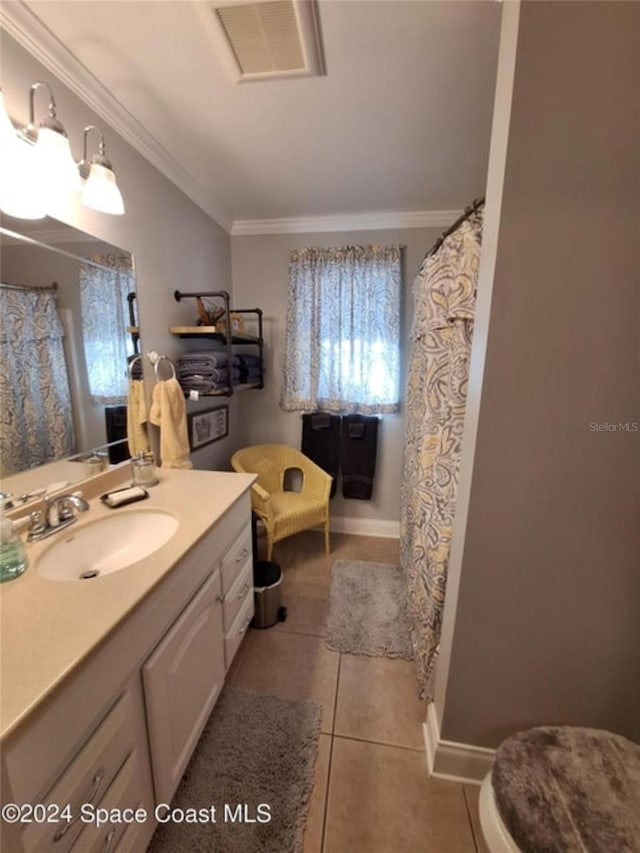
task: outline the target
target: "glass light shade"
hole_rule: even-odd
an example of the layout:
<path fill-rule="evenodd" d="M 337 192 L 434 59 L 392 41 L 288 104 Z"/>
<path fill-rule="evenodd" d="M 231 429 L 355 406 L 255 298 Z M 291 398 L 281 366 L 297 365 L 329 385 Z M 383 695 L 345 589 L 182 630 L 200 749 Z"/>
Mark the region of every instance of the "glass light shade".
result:
<path fill-rule="evenodd" d="M 122 215 L 125 211 L 122 195 L 117 185 L 115 176 L 112 170 L 98 163 L 93 163 L 82 193 L 82 201 L 84 205 L 100 212 L 115 215 Z"/>
<path fill-rule="evenodd" d="M 2 94 L 0 91 L 0 209 L 9 216 L 24 219 L 42 219 L 46 214 L 39 196 L 38 174 L 33 161 L 33 146 L 18 138 L 5 106 Z"/>
<path fill-rule="evenodd" d="M 46 127 L 39 127 L 37 135 L 36 150 L 39 161 L 40 169 L 44 184 L 43 191 L 46 195 L 58 198 L 62 195 L 80 191 L 82 187 L 80 177 L 72 155 L 68 139 L 63 134 Z"/>
<path fill-rule="evenodd" d="M 0 144 L 4 145 L 5 141 L 10 141 L 16 136 L 14 128 L 7 111 L 4 101 L 4 96 L 0 90 Z"/>

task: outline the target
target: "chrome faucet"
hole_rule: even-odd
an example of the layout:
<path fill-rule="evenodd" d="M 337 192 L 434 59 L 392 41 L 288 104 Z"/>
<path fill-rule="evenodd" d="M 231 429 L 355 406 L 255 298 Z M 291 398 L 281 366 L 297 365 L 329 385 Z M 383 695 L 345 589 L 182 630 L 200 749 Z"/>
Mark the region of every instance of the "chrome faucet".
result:
<path fill-rule="evenodd" d="M 77 518 L 74 512 L 74 508 L 82 513 L 89 509 L 89 503 L 78 493 L 60 495 L 52 498 L 45 498 L 45 504 L 44 509 L 31 513 L 31 527 L 27 539 L 32 542 L 44 539 L 76 522 Z"/>
<path fill-rule="evenodd" d="M 81 512 L 85 512 L 89 509 L 89 505 L 79 492 L 70 494 L 62 495 L 49 499 L 45 499 L 45 520 L 50 528 L 57 528 L 66 522 L 77 521 L 73 508 Z"/>

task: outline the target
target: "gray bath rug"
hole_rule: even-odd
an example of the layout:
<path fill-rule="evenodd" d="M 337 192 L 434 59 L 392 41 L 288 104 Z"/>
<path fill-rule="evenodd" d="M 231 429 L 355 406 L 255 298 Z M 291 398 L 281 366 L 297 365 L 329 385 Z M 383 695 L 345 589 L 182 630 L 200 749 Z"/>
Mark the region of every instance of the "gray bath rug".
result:
<path fill-rule="evenodd" d="M 326 645 L 334 650 L 351 654 L 409 659 L 413 659 L 408 622 L 405 613 L 405 587 L 403 574 L 398 566 L 384 563 L 356 561 L 339 561 L 334 564 L 331 585 L 329 610 L 326 629 Z"/>
<path fill-rule="evenodd" d="M 299 853 L 302 849 L 303 834 L 312 790 L 320 726 L 320 708 L 307 700 L 290 700 L 226 686 L 206 726 L 171 805 L 172 809 L 205 809 L 211 815 L 211 806 L 215 806 L 215 822 L 183 823 L 174 822 L 158 826 L 147 853 L 185 853 L 189 851 L 224 853 Z"/>

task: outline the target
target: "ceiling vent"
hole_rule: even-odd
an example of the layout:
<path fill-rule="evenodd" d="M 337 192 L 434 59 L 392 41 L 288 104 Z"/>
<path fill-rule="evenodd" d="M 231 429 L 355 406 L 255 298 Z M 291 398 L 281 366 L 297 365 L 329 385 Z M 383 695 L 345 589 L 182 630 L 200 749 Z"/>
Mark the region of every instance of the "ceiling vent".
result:
<path fill-rule="evenodd" d="M 300 76 L 315 76 L 323 73 L 323 66 L 316 3 L 312 0 L 212 0 L 198 4 L 198 12 L 229 75 L 236 82 Z"/>

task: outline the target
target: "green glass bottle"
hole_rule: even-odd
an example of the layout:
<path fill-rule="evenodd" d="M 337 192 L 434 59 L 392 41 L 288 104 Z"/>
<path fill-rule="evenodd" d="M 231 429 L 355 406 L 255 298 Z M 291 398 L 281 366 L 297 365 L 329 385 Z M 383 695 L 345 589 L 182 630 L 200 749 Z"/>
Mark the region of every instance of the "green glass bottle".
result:
<path fill-rule="evenodd" d="M 0 583 L 19 577 L 27 569 L 28 562 L 24 546 L 16 530 L 14 523 L 0 515 Z"/>

